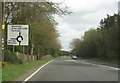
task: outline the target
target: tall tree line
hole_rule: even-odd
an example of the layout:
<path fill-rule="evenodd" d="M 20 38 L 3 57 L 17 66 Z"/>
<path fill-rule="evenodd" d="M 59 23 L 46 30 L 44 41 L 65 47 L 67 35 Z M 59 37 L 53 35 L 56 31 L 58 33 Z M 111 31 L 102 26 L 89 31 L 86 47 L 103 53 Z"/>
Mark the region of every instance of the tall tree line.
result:
<path fill-rule="evenodd" d="M 21 2 L 11 3 L 6 3 L 6 16 L 7 16 L 11 13 L 12 13 L 12 24 L 26 24 L 30 26 L 29 35 L 29 45 L 27 46 L 25 46 L 25 54 L 32 55 L 37 55 L 42 56 L 47 54 L 54 55 L 58 53 L 61 47 L 60 43 L 58 39 L 59 34 L 58 34 L 56 25 L 57 25 L 56 21 L 54 19 L 54 14 L 64 15 L 69 13 L 71 12 L 67 11 L 67 7 L 63 8 L 60 7 L 60 4 L 62 3 L 57 3 L 49 2 L 46 0 L 43 2 L 38 2 L 40 3 L 34 2 Z M 14 45 L 15 51 L 21 52 L 23 51 L 22 46 L 15 46 Z M 5 43 L 5 49 L 7 49 L 12 51 L 13 47 L 13 46 L 7 46 Z M 5 23 L 6 25 L 5 34 L 5 39 L 7 39 L 7 21 Z M 12 11 L 13 12 L 9 12 L 9 10 L 8 4 L 11 4 L 12 6 Z M 6 18 L 7 20 L 7 17 Z"/>
<path fill-rule="evenodd" d="M 84 35 L 81 39 L 73 39 L 73 40 L 71 44 L 72 48 L 73 48 L 72 53 L 76 54 L 77 56 L 87 58 L 98 58 L 105 59 L 109 59 L 113 60 L 111 59 L 117 60 L 118 58 L 119 50 L 118 52 L 119 44 L 118 46 L 119 41 L 119 37 L 120 35 L 119 30 L 120 30 L 118 26 L 120 26 L 120 15 L 115 14 L 112 16 L 107 15 L 107 18 L 102 19 L 100 22 L 100 26 L 96 29 L 90 29 L 90 30 L 85 32 Z"/>

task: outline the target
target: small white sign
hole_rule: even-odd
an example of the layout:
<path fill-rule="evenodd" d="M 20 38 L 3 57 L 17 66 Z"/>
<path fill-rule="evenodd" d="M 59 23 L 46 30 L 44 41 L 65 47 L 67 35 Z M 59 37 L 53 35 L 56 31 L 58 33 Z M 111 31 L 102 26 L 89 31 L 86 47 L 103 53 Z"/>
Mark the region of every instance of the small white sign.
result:
<path fill-rule="evenodd" d="M 28 45 L 28 44 L 29 40 L 28 42 L 29 38 L 28 39 L 29 31 L 29 25 L 8 25 L 7 30 L 7 45 Z"/>

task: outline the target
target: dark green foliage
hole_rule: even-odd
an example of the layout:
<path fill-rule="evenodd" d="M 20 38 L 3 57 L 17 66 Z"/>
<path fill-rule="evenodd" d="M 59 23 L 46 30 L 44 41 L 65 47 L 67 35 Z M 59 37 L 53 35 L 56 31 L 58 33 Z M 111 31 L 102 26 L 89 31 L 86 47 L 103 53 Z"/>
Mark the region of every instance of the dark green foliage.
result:
<path fill-rule="evenodd" d="M 88 31 L 86 31 L 82 39 L 74 39 L 72 45 L 73 49 L 72 53 L 73 52 L 77 54 L 77 56 L 82 57 L 93 58 L 97 58 L 106 59 L 115 60 L 117 61 L 119 51 L 118 50 L 119 45 L 118 44 L 119 41 L 118 41 L 120 33 L 118 32 L 119 30 L 120 20 L 119 21 L 120 16 L 115 14 L 112 16 L 107 15 L 107 18 L 102 19 L 100 22 L 100 27 L 96 29 L 92 29 Z"/>
<path fill-rule="evenodd" d="M 14 53 L 8 50 L 5 50 L 4 54 L 5 56 L 4 57 L 6 58 L 4 58 L 6 62 L 8 62 L 12 64 L 14 63 L 15 64 L 22 64 L 23 62 L 19 59 L 16 57 Z"/>

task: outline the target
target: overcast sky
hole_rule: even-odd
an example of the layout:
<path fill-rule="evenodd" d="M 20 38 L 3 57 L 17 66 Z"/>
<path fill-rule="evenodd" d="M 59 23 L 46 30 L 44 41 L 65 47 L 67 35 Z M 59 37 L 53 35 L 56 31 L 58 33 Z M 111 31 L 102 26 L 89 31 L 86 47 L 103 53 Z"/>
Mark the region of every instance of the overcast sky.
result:
<path fill-rule="evenodd" d="M 69 51 L 70 49 L 70 42 L 71 42 L 73 38 L 81 38 L 84 34 L 84 32 L 92 28 L 97 28 L 99 25 L 100 20 L 107 16 L 107 14 L 112 15 L 115 13 L 117 13 L 118 9 L 118 1 L 120 1 L 120 0 L 65 0 L 64 3 L 66 6 L 70 7 L 69 9 L 73 12 L 72 14 L 60 17 L 61 16 L 56 16 L 56 19 L 59 24 L 58 27 L 58 31 L 60 35 L 59 39 L 61 43 L 62 47 L 62 51 L 63 50 Z M 55 2 L 58 2 L 63 0 L 55 0 Z"/>

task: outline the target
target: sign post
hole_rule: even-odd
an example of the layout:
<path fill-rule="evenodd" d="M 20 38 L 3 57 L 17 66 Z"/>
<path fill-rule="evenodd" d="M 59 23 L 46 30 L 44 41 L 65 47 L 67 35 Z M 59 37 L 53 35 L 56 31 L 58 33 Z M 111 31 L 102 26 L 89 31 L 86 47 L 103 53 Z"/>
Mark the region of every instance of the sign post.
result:
<path fill-rule="evenodd" d="M 25 50 L 24 46 L 28 46 L 29 42 L 28 39 L 29 41 L 29 36 L 28 38 L 29 32 L 29 25 L 11 25 L 13 24 L 7 26 L 7 45 L 13 45 L 13 48 L 15 46 L 19 46 L 17 45 L 22 46 L 23 46 L 23 55 L 24 53 L 24 48 Z M 24 58 L 23 57 L 23 59 L 24 59 Z"/>
<path fill-rule="evenodd" d="M 27 46 L 29 42 L 28 43 L 29 37 L 28 39 L 29 29 L 29 25 L 8 25 L 7 29 L 8 27 L 7 31 L 8 29 L 7 34 L 7 45 L 12 45 L 17 46 L 18 45 Z"/>

